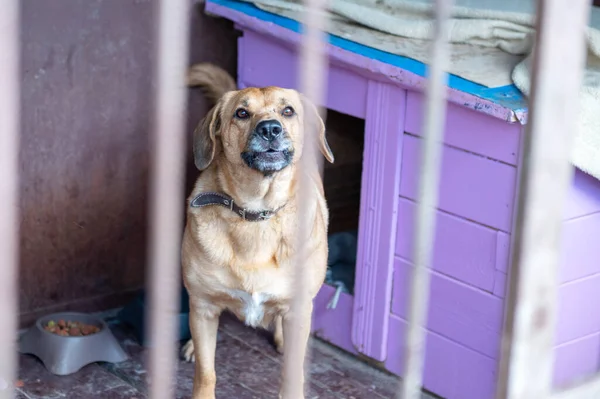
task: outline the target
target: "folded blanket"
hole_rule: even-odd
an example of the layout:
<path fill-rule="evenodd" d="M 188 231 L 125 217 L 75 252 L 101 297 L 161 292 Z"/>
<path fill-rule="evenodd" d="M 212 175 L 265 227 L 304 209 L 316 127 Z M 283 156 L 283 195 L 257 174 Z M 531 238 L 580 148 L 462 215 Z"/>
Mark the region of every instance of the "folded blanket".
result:
<path fill-rule="evenodd" d="M 452 44 L 450 73 L 489 87 L 496 87 L 514 83 L 525 95 L 529 95 L 530 81 L 530 60 L 532 51 L 535 25 L 535 4 L 533 0 L 456 0 L 451 19 L 448 41 Z M 429 56 L 426 41 L 433 34 L 433 16 L 431 2 L 426 0 L 330 0 L 326 12 L 330 19 L 327 32 L 374 48 L 426 62 Z M 580 113 L 578 129 L 575 134 L 572 162 L 578 168 L 600 180 L 600 9 L 593 7 L 587 31 L 588 61 L 580 98 Z M 290 18 L 301 22 L 303 8 L 302 0 L 247 0 L 264 10 Z"/>

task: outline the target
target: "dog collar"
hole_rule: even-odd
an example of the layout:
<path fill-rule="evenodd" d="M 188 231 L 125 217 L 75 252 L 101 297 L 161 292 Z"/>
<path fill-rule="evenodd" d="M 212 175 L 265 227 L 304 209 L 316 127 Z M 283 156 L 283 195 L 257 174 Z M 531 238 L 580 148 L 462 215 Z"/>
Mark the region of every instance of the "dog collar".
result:
<path fill-rule="evenodd" d="M 232 211 L 238 215 L 243 219 L 247 221 L 262 221 L 270 219 L 273 215 L 283 207 L 282 206 L 274 210 L 252 211 L 246 209 L 238 206 L 231 197 L 224 194 L 212 192 L 205 193 L 201 193 L 192 199 L 189 205 L 194 208 L 199 208 L 211 205 L 220 205 L 230 209 Z"/>

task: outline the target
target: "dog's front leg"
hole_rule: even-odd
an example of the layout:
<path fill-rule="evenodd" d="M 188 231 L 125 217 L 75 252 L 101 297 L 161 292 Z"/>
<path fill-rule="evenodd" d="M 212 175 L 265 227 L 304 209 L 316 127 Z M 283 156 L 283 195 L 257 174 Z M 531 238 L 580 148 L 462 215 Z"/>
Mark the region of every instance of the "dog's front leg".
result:
<path fill-rule="evenodd" d="M 208 315 L 204 312 L 195 310 L 192 306 L 190 314 L 190 326 L 192 338 L 194 346 L 195 366 L 195 371 L 193 387 L 193 399 L 215 399 L 216 374 L 215 369 L 215 356 L 219 319 L 219 315 Z"/>
<path fill-rule="evenodd" d="M 304 365 L 309 337 L 310 335 L 312 308 L 312 300 L 302 306 L 301 312 L 294 314 L 288 312 L 283 318 L 283 332 L 284 350 L 283 373 L 282 383 L 279 395 L 281 399 L 304 399 Z"/>

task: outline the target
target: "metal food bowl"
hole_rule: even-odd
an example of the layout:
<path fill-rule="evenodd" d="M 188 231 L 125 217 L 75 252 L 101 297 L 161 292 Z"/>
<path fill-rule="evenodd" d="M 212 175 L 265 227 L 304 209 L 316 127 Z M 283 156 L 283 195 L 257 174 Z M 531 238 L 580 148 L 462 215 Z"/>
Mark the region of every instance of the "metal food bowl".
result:
<path fill-rule="evenodd" d="M 88 314 L 68 312 L 70 313 L 56 313 L 39 318 L 34 325 L 21 337 L 19 351 L 24 354 L 30 354 L 39 358 L 47 369 L 54 375 L 68 375 L 76 372 L 86 365 L 97 362 L 117 363 L 127 360 L 128 356 L 121 347 L 106 323 L 101 319 Z M 51 321 L 58 321 L 61 320 L 79 322 L 95 326 L 101 328 L 98 332 L 84 336 L 61 336 L 45 330 L 44 327 Z"/>

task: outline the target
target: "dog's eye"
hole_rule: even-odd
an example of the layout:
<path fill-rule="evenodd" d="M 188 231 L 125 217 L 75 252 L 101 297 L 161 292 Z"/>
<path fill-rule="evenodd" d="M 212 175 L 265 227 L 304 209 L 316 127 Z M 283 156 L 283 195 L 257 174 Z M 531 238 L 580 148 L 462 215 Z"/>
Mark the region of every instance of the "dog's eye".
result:
<path fill-rule="evenodd" d="M 242 108 L 236 109 L 235 116 L 240 119 L 245 119 L 249 117 L 250 115 L 248 111 Z"/>
<path fill-rule="evenodd" d="M 294 109 L 291 107 L 287 107 L 283 110 L 282 114 L 287 117 L 290 117 L 294 115 L 295 113 Z"/>

